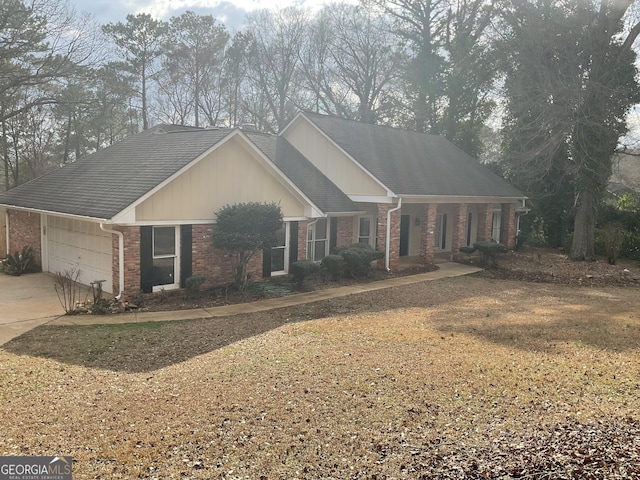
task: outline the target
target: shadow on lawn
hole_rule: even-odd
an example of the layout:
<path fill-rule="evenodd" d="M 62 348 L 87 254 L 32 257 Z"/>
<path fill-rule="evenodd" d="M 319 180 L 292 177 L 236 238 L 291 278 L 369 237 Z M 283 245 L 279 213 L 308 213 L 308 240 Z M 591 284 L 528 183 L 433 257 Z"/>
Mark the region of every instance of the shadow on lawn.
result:
<path fill-rule="evenodd" d="M 614 298 L 598 297 L 597 290 L 592 290 L 508 281 L 493 281 L 475 277 L 461 277 L 388 289 L 383 296 L 380 291 L 369 292 L 276 310 L 203 320 L 82 326 L 41 326 L 6 344 L 3 349 L 14 354 L 36 356 L 88 367 L 135 373 L 160 369 L 224 347 L 241 340 L 262 334 L 286 324 L 316 319 L 386 311 L 391 319 L 395 310 L 401 311 L 416 307 L 425 309 L 425 322 L 440 332 L 471 335 L 498 345 L 529 351 L 555 352 L 557 347 L 567 343 L 573 346 L 591 346 L 612 351 L 636 350 L 640 344 L 640 324 L 638 300 L 626 302 L 624 296 L 634 293 L 628 290 Z"/>
<path fill-rule="evenodd" d="M 117 371 L 136 372 L 147 372 L 166 367 L 221 348 L 244 339 L 265 333 L 286 324 L 336 316 L 376 312 L 415 307 L 431 307 L 455 300 L 466 299 L 474 294 L 465 286 L 469 281 L 482 283 L 482 279 L 468 279 L 462 282 L 454 278 L 441 281 L 425 282 L 403 287 L 393 287 L 382 303 L 377 291 L 346 296 L 293 307 L 288 307 L 262 312 L 200 320 L 80 326 L 42 326 L 28 332 L 4 345 L 3 349 L 14 354 L 35 356 L 54 359 L 61 362 Z M 418 295 L 410 295 L 416 300 L 410 301 L 402 294 L 406 288 L 418 289 Z M 508 283 L 495 283 L 495 290 L 508 289 Z"/>

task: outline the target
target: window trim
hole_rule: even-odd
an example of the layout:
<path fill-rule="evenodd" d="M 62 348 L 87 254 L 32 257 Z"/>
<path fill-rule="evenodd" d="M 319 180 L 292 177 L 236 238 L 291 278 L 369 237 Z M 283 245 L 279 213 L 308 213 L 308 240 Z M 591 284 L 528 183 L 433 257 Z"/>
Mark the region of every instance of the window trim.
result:
<path fill-rule="evenodd" d="M 330 222 L 328 217 L 321 217 L 314 221 L 314 222 L 307 225 L 306 252 L 306 259 L 316 262 L 320 262 L 322 258 L 318 260 L 314 260 L 316 253 L 316 244 L 319 242 L 324 242 L 325 246 L 325 256 L 329 254 L 328 250 L 330 238 Z M 319 221 L 325 221 L 326 225 L 325 238 L 321 239 L 317 239 L 317 229 Z"/>
<path fill-rule="evenodd" d="M 154 260 L 159 259 L 173 258 L 174 263 L 173 268 L 173 278 L 174 282 L 173 284 L 153 285 L 152 290 L 155 292 L 159 292 L 165 290 L 172 290 L 180 287 L 180 225 L 152 225 L 151 246 L 151 255 L 152 265 Z M 157 228 L 169 228 L 174 227 L 174 253 L 171 255 L 156 255 L 155 248 L 155 237 Z"/>
<path fill-rule="evenodd" d="M 358 217 L 358 243 L 365 243 L 360 240 L 363 239 L 367 239 L 366 245 L 367 244 L 373 248 L 374 246 L 375 235 L 373 233 L 374 219 L 373 215 L 363 215 Z M 369 230 L 368 235 L 362 235 L 361 226 L 361 219 L 369 219 Z"/>
<path fill-rule="evenodd" d="M 289 264 L 290 242 L 290 222 L 283 222 L 283 226 L 285 231 L 284 238 L 284 245 L 272 247 L 272 256 L 275 249 L 284 250 L 284 269 L 276 271 L 272 270 L 270 271 L 270 275 L 273 276 L 286 275 L 289 270 Z M 273 268 L 273 264 L 271 261 L 271 269 Z"/>

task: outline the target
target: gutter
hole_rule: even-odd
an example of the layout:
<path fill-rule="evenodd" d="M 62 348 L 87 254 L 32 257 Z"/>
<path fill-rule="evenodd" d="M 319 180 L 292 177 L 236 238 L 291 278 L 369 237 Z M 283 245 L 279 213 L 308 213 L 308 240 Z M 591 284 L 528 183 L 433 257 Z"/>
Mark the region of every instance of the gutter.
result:
<path fill-rule="evenodd" d="M 390 253 L 390 239 L 391 231 L 390 233 L 391 225 L 390 226 L 391 218 L 391 214 L 401 209 L 402 203 L 402 197 L 400 197 L 398 201 L 397 207 L 390 209 L 387 213 L 386 234 L 385 257 L 385 268 L 387 272 L 390 272 L 390 261 L 389 257 Z"/>
<path fill-rule="evenodd" d="M 99 225 L 101 230 L 108 233 L 115 234 L 118 236 L 119 244 L 119 294 L 115 298 L 119 301 L 122 299 L 124 291 L 124 237 L 122 232 L 116 230 L 110 229 L 105 228 L 105 224 L 101 222 Z"/>

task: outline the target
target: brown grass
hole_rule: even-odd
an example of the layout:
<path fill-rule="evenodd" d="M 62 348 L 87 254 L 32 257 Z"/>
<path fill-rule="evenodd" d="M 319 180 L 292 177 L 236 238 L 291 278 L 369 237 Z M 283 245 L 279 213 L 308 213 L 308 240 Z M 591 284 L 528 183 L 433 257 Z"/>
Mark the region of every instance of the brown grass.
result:
<path fill-rule="evenodd" d="M 468 277 L 391 289 L 282 310 L 215 320 L 93 327 L 41 327 L 15 340 L 0 350 L 1 455 L 73 455 L 75 479 L 112 478 L 202 478 L 249 479 L 296 478 L 640 478 L 640 297 L 636 288 L 582 288 Z"/>

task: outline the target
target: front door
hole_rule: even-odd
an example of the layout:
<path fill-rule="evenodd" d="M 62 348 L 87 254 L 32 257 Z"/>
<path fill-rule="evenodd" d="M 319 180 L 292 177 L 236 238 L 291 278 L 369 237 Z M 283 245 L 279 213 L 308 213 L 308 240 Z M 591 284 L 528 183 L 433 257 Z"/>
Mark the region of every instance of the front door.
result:
<path fill-rule="evenodd" d="M 399 256 L 409 256 L 409 245 L 410 223 L 410 215 L 401 214 L 400 235 L 400 247 Z"/>

